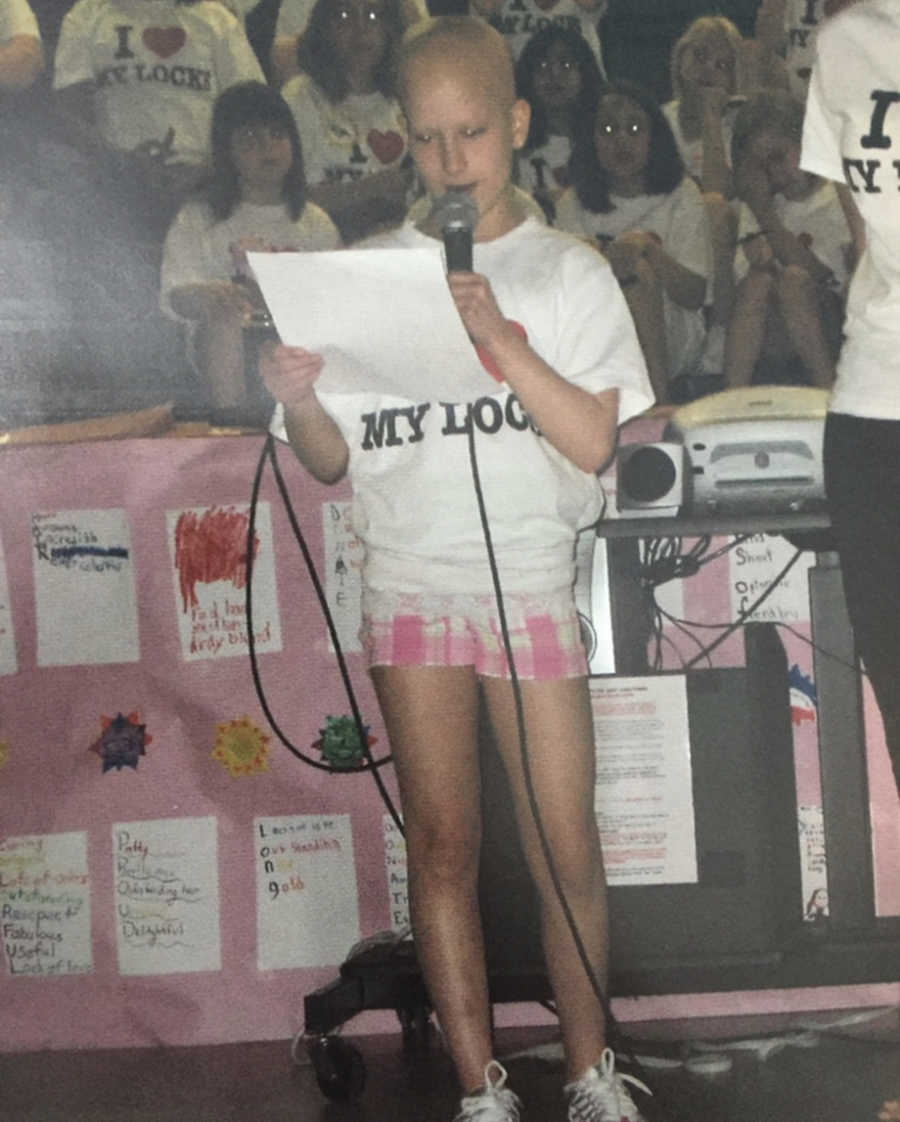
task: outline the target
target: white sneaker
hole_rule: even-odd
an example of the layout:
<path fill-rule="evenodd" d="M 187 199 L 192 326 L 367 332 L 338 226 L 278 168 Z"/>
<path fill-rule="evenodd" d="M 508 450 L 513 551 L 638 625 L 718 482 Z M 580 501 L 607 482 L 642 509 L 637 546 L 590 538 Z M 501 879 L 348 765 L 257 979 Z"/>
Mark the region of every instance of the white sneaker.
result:
<path fill-rule="evenodd" d="M 651 1095 L 650 1090 L 639 1080 L 627 1074 L 620 1074 L 615 1071 L 615 1057 L 611 1048 L 605 1048 L 598 1067 L 593 1067 L 579 1079 L 569 1084 L 564 1088 L 568 1101 L 568 1122 L 645 1122 L 625 1085 L 626 1081 Z"/>
<path fill-rule="evenodd" d="M 497 1061 L 491 1060 L 485 1069 L 485 1086 L 483 1090 L 473 1095 L 464 1097 L 461 1101 L 459 1113 L 454 1117 L 454 1122 L 519 1122 L 521 1102 L 511 1090 L 505 1088 L 508 1073 Z"/>

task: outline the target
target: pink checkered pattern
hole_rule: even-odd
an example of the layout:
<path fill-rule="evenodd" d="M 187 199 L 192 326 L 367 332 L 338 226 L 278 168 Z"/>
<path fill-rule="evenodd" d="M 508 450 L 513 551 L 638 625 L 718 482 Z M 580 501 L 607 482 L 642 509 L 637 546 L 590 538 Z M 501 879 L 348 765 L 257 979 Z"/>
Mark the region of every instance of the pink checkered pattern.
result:
<path fill-rule="evenodd" d="M 361 639 L 370 665 L 411 666 L 473 666 L 477 674 L 492 677 L 510 678 L 510 672 L 495 602 L 461 597 L 451 611 L 432 614 L 409 611 L 411 597 L 405 597 L 404 611 L 390 614 L 379 611 L 379 605 L 370 603 L 363 620 Z M 586 657 L 576 613 L 567 596 L 550 610 L 544 598 L 538 603 L 518 594 L 504 601 L 511 646 L 517 677 L 530 680 L 548 680 L 582 676 L 587 673 Z"/>

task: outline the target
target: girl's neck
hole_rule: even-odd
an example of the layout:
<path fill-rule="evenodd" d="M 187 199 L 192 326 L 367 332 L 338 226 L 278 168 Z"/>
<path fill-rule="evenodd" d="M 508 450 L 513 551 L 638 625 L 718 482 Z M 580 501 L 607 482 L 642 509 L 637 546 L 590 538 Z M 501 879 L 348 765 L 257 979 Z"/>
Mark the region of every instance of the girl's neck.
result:
<path fill-rule="evenodd" d="M 557 108 L 546 112 L 547 131 L 549 135 L 561 135 L 569 137 L 571 140 L 573 130 L 572 127 L 572 110 L 564 108 Z"/>
<path fill-rule="evenodd" d="M 638 197 L 647 193 L 645 178 L 643 174 L 639 176 L 628 179 L 610 182 L 610 193 L 622 198 L 631 198 Z"/>
<path fill-rule="evenodd" d="M 259 206 L 274 206 L 284 202 L 283 184 L 268 185 L 255 185 L 242 183 L 240 189 L 240 196 L 243 203 Z"/>
<path fill-rule="evenodd" d="M 363 96 L 376 92 L 375 71 L 355 72 L 352 68 L 348 68 L 346 73 L 349 95 Z"/>

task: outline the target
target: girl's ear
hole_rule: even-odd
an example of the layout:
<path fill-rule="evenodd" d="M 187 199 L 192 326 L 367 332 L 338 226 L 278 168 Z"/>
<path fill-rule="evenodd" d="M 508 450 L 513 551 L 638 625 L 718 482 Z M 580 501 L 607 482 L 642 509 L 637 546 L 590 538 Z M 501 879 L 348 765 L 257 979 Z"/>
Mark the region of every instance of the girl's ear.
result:
<path fill-rule="evenodd" d="M 531 117 L 531 105 L 523 99 L 517 99 L 513 104 L 510 111 L 511 115 L 513 148 L 517 150 L 523 147 L 527 139 Z"/>

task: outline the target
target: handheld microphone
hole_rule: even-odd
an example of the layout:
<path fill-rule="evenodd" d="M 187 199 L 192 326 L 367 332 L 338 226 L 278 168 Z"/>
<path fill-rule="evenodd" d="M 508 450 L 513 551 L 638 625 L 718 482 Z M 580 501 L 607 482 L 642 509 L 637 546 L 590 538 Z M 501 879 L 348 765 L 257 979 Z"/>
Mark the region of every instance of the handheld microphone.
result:
<path fill-rule="evenodd" d="M 429 216 L 429 224 L 441 230 L 444 242 L 447 271 L 471 271 L 473 266 L 473 231 L 477 221 L 477 206 L 470 196 L 463 190 L 451 189 L 435 202 Z"/>

